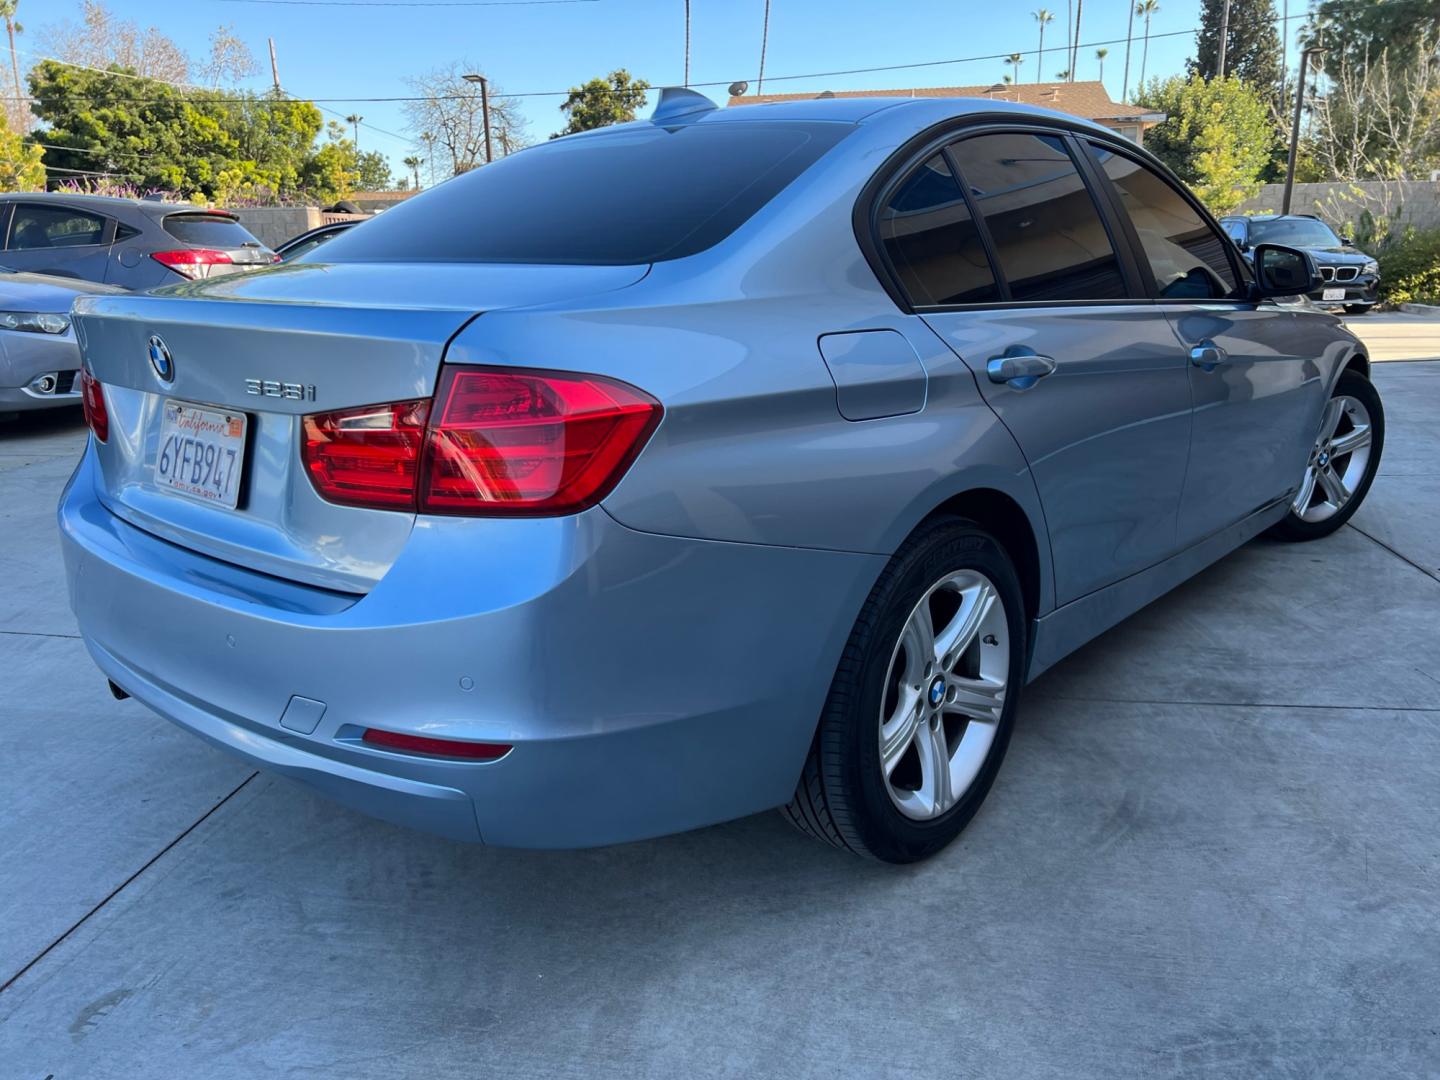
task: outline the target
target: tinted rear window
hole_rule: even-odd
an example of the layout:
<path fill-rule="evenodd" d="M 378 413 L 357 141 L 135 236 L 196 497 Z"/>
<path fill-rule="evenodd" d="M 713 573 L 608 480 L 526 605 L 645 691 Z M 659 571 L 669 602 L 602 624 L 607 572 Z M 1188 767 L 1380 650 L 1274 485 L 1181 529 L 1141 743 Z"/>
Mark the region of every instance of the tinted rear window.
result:
<path fill-rule="evenodd" d="M 172 214 L 163 219 L 163 229 L 182 243 L 218 249 L 235 249 L 247 245 L 260 246 L 258 240 L 243 226 L 233 219 L 216 215 L 192 214 Z"/>
<path fill-rule="evenodd" d="M 730 234 L 850 131 L 852 125 L 831 123 L 711 122 L 668 129 L 648 126 L 549 142 L 462 175 L 404 203 L 328 243 L 320 258 L 327 262 L 404 261 L 593 264 L 635 264 L 678 258 L 706 249 Z"/>

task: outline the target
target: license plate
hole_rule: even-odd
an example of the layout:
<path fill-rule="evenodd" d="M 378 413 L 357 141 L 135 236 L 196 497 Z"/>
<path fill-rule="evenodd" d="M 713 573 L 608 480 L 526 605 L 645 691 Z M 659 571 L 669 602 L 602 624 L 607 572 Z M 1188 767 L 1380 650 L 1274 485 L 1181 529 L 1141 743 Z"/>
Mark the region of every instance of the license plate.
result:
<path fill-rule="evenodd" d="M 157 485 L 201 501 L 233 509 L 237 505 L 248 419 L 244 413 L 224 411 L 166 399 L 163 409 L 159 441 L 154 467 L 154 477 Z"/>
<path fill-rule="evenodd" d="M 1345 299 L 1346 290 L 1343 288 L 1324 288 L 1322 294 L 1322 300 L 1327 301 L 1341 301 Z"/>

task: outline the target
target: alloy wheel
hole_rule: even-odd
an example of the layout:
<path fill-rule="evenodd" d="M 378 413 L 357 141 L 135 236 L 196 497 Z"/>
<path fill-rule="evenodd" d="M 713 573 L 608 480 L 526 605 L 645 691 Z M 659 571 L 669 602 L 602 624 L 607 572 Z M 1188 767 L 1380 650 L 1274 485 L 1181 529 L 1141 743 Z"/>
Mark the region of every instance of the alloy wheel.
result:
<path fill-rule="evenodd" d="M 1364 478 L 1369 462 L 1373 437 L 1372 419 L 1364 403 L 1354 396 L 1336 395 L 1327 403 L 1319 434 L 1310 454 L 1301 486 L 1292 504 L 1292 512 L 1304 522 L 1313 523 L 1325 521 L 1345 507 Z"/>
<path fill-rule="evenodd" d="M 997 733 L 1003 711 L 1010 664 L 1010 645 L 1005 605 L 992 580 L 976 570 L 961 570 L 947 575 L 927 589 L 910 614 L 892 651 L 879 718 L 880 765 L 889 798 L 905 817 L 925 821 L 941 816 L 963 798 L 982 769 Z"/>

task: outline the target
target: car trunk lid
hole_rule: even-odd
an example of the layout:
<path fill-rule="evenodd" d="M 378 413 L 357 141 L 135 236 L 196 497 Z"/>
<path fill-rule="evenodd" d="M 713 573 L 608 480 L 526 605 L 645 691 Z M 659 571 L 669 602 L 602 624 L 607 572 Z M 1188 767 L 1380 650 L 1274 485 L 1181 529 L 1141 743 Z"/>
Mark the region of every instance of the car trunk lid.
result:
<path fill-rule="evenodd" d="M 287 264 L 269 271 L 191 282 L 154 293 L 85 297 L 76 302 L 74 320 L 87 365 L 105 388 L 110 438 L 98 447 L 103 501 L 128 522 L 187 548 L 287 579 L 341 591 L 364 592 L 383 576 L 409 535 L 413 513 L 335 505 L 318 497 L 299 459 L 302 418 L 307 414 L 431 396 L 449 339 L 471 319 L 487 310 L 554 303 L 624 287 L 645 276 L 644 266 L 394 265 Z M 200 406 L 223 416 L 244 417 L 242 465 L 234 507 L 180 493 L 156 480 L 165 426 L 166 402 Z"/>

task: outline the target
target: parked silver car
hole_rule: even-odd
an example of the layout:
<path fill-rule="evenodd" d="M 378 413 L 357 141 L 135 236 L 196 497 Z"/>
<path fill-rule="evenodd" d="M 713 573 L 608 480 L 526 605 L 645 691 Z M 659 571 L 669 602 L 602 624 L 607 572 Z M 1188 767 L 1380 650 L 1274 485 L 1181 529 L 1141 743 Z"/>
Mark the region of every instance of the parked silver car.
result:
<path fill-rule="evenodd" d="M 121 292 L 107 286 L 38 274 L 21 273 L 0 265 L 0 415 L 41 408 L 80 404 L 80 353 L 70 321 L 70 308 L 76 296 Z"/>
<path fill-rule="evenodd" d="M 1270 302 L 1309 289 L 1316 269 L 1303 252 L 1261 245 L 1253 274 L 1211 217 L 1151 156 L 1100 127 L 1053 112 L 987 100 L 830 99 L 719 110 L 694 92 L 667 90 L 653 118 L 538 145 L 424 193 L 326 244 L 318 260 L 137 296 L 83 298 L 77 305 L 94 435 L 58 510 L 73 605 L 88 650 L 115 688 L 253 764 L 303 780 L 363 811 L 456 838 L 519 846 L 597 845 L 687 829 L 778 806 L 802 829 L 838 847 L 899 863 L 934 854 L 974 816 L 1000 768 L 1026 680 L 1261 531 L 1308 539 L 1335 531 L 1363 500 L 1381 456 L 1384 417 L 1361 345 L 1333 316 Z"/>
<path fill-rule="evenodd" d="M 21 192 L 0 194 L 0 236 L 5 237 L 0 261 L 18 270 L 52 274 L 140 290 L 183 281 L 209 278 L 271 265 L 278 257 L 248 232 L 233 213 L 180 203 L 82 194 Z"/>

